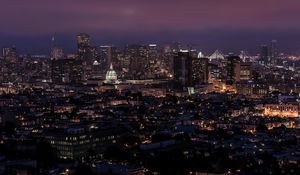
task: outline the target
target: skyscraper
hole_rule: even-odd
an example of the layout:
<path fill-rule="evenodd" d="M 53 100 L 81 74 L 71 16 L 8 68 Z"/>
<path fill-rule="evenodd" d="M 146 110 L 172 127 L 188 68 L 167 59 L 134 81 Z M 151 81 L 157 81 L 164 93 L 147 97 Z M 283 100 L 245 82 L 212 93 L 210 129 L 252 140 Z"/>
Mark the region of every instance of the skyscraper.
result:
<path fill-rule="evenodd" d="M 18 56 L 17 49 L 14 47 L 6 47 L 2 49 L 2 54 L 4 58 L 5 59 L 11 62 L 16 62 L 18 58 Z"/>
<path fill-rule="evenodd" d="M 192 61 L 191 63 L 192 58 L 190 56 L 189 52 L 186 50 L 181 50 L 178 54 L 174 56 L 174 79 L 177 84 L 183 86 L 181 87 L 186 87 L 191 85 L 191 65 Z"/>
<path fill-rule="evenodd" d="M 104 46 L 100 46 L 100 51 L 101 63 L 103 64 L 104 68 L 109 68 L 110 64 L 114 63 L 113 62 L 113 60 L 114 50 L 115 50 L 114 46 L 110 45 L 102 45 Z"/>
<path fill-rule="evenodd" d="M 227 60 L 226 72 L 227 72 L 226 82 L 230 84 L 240 81 L 240 68 L 241 70 L 240 63 L 240 57 L 238 56 L 230 56 L 226 58 Z"/>
<path fill-rule="evenodd" d="M 191 79 L 192 77 L 191 83 L 194 85 L 205 83 L 208 83 L 209 72 L 208 69 L 208 58 L 199 58 L 193 57 L 191 61 L 191 70 L 189 71 L 193 71 L 191 73 Z"/>
<path fill-rule="evenodd" d="M 253 71 L 252 63 L 248 62 L 247 63 L 243 62 L 241 63 L 240 64 L 240 80 L 251 80 L 252 78 L 252 69 Z"/>
<path fill-rule="evenodd" d="M 81 33 L 77 35 L 77 52 L 80 59 L 81 57 L 81 60 L 88 51 L 90 46 L 90 37 L 89 35 L 84 33 Z"/>
<path fill-rule="evenodd" d="M 62 59 L 64 56 L 63 49 L 58 47 L 57 47 L 54 36 L 53 36 L 51 40 L 51 47 L 50 58 L 53 59 Z"/>
<path fill-rule="evenodd" d="M 269 61 L 269 50 L 267 45 L 262 45 L 261 48 L 260 56 L 262 61 L 265 63 L 263 64 L 267 64 Z"/>
<path fill-rule="evenodd" d="M 277 64 L 278 56 L 277 40 L 273 40 L 271 41 L 270 50 L 270 63 L 274 65 Z"/>

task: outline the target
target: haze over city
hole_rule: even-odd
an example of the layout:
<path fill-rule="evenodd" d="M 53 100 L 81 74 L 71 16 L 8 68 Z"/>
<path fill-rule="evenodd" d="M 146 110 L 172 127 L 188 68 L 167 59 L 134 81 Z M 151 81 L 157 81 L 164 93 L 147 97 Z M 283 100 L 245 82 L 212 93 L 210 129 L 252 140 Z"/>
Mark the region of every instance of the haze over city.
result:
<path fill-rule="evenodd" d="M 1 26 L 0 31 L 0 45 L 6 46 L 13 45 L 17 46 L 22 53 L 37 53 L 44 54 L 49 52 L 50 38 L 55 35 L 59 45 L 69 52 L 75 51 L 74 37 L 77 33 L 84 32 L 92 34 L 94 43 L 107 44 L 107 43 L 122 46 L 128 43 L 171 43 L 175 41 L 186 43 L 193 43 L 197 48 L 209 53 L 218 48 L 225 52 L 242 50 L 246 49 L 254 54 L 258 52 L 260 45 L 274 39 L 280 41 L 281 51 L 299 53 L 300 38 L 298 17 L 300 13 L 300 2 L 296 0 L 275 1 L 271 0 L 254 0 L 250 1 L 230 0 L 223 1 L 215 0 L 190 0 L 186 1 L 176 0 L 153 0 L 149 1 L 131 0 L 124 1 L 120 0 L 107 1 L 99 0 L 54 0 L 50 1 L 28 0 L 24 1 L 8 0 L 1 0 L 0 22 Z"/>

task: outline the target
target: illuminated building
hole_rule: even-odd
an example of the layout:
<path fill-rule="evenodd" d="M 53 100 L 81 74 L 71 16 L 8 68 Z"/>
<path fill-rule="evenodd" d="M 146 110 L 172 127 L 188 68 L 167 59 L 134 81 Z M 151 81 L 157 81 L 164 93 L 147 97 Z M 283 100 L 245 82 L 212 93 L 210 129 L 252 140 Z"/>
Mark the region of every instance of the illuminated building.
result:
<path fill-rule="evenodd" d="M 246 63 L 244 62 L 240 64 L 240 80 L 251 80 L 252 78 L 252 68 L 253 70 L 252 66 L 252 63 L 248 63 L 250 62 Z"/>
<path fill-rule="evenodd" d="M 215 64 L 209 64 L 209 82 L 212 83 L 215 81 L 221 81 L 222 73 L 222 69 L 218 66 Z"/>
<path fill-rule="evenodd" d="M 163 88 L 143 88 L 140 90 L 143 96 L 153 96 L 158 98 L 165 97 L 166 95 L 166 90 Z"/>
<path fill-rule="evenodd" d="M 192 58 L 191 68 L 192 74 L 191 76 L 192 80 L 191 80 L 193 85 L 205 83 L 208 83 L 209 74 L 208 67 L 208 60 L 209 59 L 201 57 L 203 58 Z"/>
<path fill-rule="evenodd" d="M 113 65 L 111 64 L 109 69 L 106 73 L 106 77 L 104 83 L 107 84 L 119 84 L 120 82 L 118 79 L 116 71 L 113 69 Z"/>
<path fill-rule="evenodd" d="M 281 117 L 292 117 L 294 118 L 299 117 L 299 106 L 296 104 L 266 104 L 264 107 L 264 116 Z"/>
<path fill-rule="evenodd" d="M 85 52 L 86 53 L 87 52 L 87 48 L 91 47 L 90 46 L 90 36 L 87 34 L 81 33 L 77 35 L 77 50 L 79 57 L 83 56 Z"/>
<path fill-rule="evenodd" d="M 56 47 L 52 49 L 51 54 L 51 58 L 54 59 L 62 59 L 64 56 L 63 49 Z"/>
<path fill-rule="evenodd" d="M 90 36 L 87 34 L 82 33 L 77 35 L 77 50 L 78 58 L 82 60 L 88 65 L 92 65 L 97 56 L 97 50 L 96 48 L 91 46 L 90 43 Z"/>
<path fill-rule="evenodd" d="M 111 145 L 116 144 L 119 138 L 118 132 L 116 129 L 103 131 L 97 128 L 97 126 L 92 125 L 88 128 L 79 127 L 75 128 L 70 128 L 63 130 L 55 130 L 47 132 L 45 137 L 46 139 L 56 151 L 55 153 L 57 157 L 65 159 L 76 159 L 81 158 L 86 154 L 88 150 L 92 149 L 99 153 L 104 152 L 105 148 Z"/>

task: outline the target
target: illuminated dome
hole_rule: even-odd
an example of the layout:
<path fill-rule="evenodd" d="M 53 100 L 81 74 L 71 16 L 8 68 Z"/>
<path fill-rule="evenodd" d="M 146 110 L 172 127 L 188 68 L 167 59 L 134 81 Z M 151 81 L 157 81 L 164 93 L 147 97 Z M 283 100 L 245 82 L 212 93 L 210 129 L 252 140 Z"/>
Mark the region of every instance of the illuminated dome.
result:
<path fill-rule="evenodd" d="M 107 84 L 116 84 L 120 83 L 118 80 L 116 71 L 114 70 L 112 64 L 111 64 L 109 69 L 106 74 L 106 77 L 104 82 Z"/>
<path fill-rule="evenodd" d="M 112 64 L 111 64 L 109 69 L 106 74 L 106 80 L 109 81 L 113 81 L 117 80 L 117 75 L 114 69 L 113 68 Z"/>

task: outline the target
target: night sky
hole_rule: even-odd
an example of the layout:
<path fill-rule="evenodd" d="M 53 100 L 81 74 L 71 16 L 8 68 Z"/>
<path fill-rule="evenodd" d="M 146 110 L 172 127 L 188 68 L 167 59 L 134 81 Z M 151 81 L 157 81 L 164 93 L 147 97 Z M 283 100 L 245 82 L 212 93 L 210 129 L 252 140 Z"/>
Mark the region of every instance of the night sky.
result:
<path fill-rule="evenodd" d="M 225 52 L 246 49 L 253 53 L 257 52 L 260 45 L 274 39 L 278 40 L 281 51 L 292 52 L 300 52 L 300 0 L 295 0 L 0 0 L 0 46 L 9 46 L 14 45 L 23 53 L 47 53 L 49 49 L 51 36 L 55 35 L 57 39 L 57 44 L 70 52 L 75 50 L 75 34 L 82 32 L 89 33 L 92 37 L 93 42 L 98 45 L 110 43 L 121 46 L 126 43 L 165 43 L 179 41 L 184 43 L 191 42 L 198 48 L 208 53 L 218 48 Z"/>

